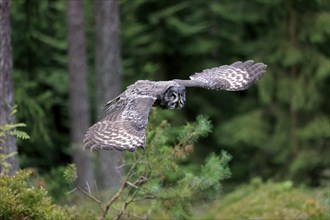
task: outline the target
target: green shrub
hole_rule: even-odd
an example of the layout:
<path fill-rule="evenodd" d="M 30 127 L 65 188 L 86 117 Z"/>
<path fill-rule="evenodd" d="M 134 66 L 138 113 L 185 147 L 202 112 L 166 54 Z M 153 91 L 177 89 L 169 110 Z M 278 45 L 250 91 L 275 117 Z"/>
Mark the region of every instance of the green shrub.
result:
<path fill-rule="evenodd" d="M 3 219 L 52 219 L 71 219 L 71 217 L 66 209 L 54 204 L 44 188 L 39 187 L 35 187 L 29 184 L 29 177 L 32 172 L 21 170 L 14 176 L 10 176 L 4 175 L 0 176 L 0 216 Z"/>
<path fill-rule="evenodd" d="M 330 219 L 329 189 L 320 190 L 308 189 L 294 187 L 292 181 L 287 181 L 278 183 L 270 182 L 271 181 L 263 183 L 261 179 L 253 179 L 250 184 L 242 186 L 230 193 L 226 195 L 223 199 L 219 200 L 213 204 L 212 208 L 206 211 L 207 214 L 201 218 L 214 219 L 294 219 Z"/>

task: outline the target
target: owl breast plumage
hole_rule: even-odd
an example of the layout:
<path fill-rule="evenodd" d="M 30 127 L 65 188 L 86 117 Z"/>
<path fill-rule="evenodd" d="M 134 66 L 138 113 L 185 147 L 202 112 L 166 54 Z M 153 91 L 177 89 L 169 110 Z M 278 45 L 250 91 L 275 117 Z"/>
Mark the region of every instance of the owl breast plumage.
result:
<path fill-rule="evenodd" d="M 230 65 L 226 65 L 205 70 L 200 73 L 193 74 L 189 80 L 181 80 L 177 79 L 169 81 L 156 81 L 140 80 L 131 85 L 120 95 L 106 104 L 104 108 L 104 112 L 100 120 L 90 127 L 86 133 L 84 140 L 84 148 L 90 150 L 122 150 L 134 151 L 139 147 L 144 148 L 146 136 L 145 131 L 148 121 L 148 116 L 152 106 L 158 106 L 168 109 L 180 109 L 184 107 L 186 99 L 184 90 L 188 87 L 198 87 L 216 90 L 238 91 L 247 89 L 263 76 L 266 70 L 266 65 L 262 63 L 254 63 L 252 60 L 244 62 L 236 62 Z"/>

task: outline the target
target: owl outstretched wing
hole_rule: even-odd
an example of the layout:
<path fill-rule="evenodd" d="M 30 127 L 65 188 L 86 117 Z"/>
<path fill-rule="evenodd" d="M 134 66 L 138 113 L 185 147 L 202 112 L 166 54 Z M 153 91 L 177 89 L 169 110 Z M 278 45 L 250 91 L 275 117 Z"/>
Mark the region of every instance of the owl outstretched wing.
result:
<path fill-rule="evenodd" d="M 147 125 L 149 112 L 152 106 L 158 105 L 164 108 L 173 109 L 180 109 L 184 106 L 185 100 L 185 87 L 200 87 L 208 89 L 235 91 L 244 90 L 248 88 L 261 78 L 266 71 L 266 65 L 262 63 L 255 63 L 251 60 L 244 62 L 236 62 L 230 65 L 226 65 L 205 70 L 190 76 L 190 80 L 182 80 L 162 81 L 154 82 L 146 80 L 140 80 L 130 86 L 120 95 L 106 104 L 104 115 L 101 120 L 90 127 L 86 133 L 84 140 L 84 148 L 90 150 L 122 150 L 134 151 L 140 147 L 144 147 L 146 138 L 145 133 L 145 129 Z"/>
<path fill-rule="evenodd" d="M 230 65 L 224 65 L 222 66 L 204 70 L 200 73 L 195 73 L 194 75 L 190 76 L 190 80 L 174 80 L 182 85 L 186 87 L 200 87 L 215 90 L 220 90 L 235 91 L 246 90 L 262 77 L 266 70 L 267 65 L 260 63 L 256 63 L 252 60 L 244 62 L 239 61 L 234 63 Z"/>
<path fill-rule="evenodd" d="M 100 121 L 91 126 L 86 133 L 83 141 L 85 149 L 92 151 L 95 150 L 114 150 L 124 151 L 122 150 L 134 151 L 140 147 L 144 147 L 146 138 L 145 133 L 145 129 L 148 123 L 148 116 L 151 108 L 159 97 L 171 86 L 179 84 L 172 82 L 153 82 L 145 80 L 140 80 L 126 89 L 121 95 L 110 101 L 105 105 L 103 114 Z"/>

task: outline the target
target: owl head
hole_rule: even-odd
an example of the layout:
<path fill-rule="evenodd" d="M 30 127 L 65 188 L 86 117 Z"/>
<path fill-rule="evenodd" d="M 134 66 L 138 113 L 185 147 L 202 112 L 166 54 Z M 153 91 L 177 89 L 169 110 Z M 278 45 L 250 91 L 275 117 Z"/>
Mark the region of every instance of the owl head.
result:
<path fill-rule="evenodd" d="M 181 86 L 171 86 L 165 91 L 164 95 L 161 99 L 160 102 L 160 106 L 164 108 L 171 109 L 180 109 L 184 107 L 186 99 L 185 98 L 185 87 Z"/>

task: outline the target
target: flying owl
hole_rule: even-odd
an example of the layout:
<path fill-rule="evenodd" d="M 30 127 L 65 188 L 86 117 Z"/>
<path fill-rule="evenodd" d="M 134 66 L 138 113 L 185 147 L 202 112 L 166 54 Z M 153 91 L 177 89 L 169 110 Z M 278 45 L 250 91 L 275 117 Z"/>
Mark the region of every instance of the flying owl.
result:
<path fill-rule="evenodd" d="M 103 117 L 96 123 L 89 128 L 83 141 L 85 150 L 117 150 L 122 151 L 127 150 L 133 152 L 139 147 L 144 148 L 146 138 L 145 131 L 148 121 L 148 117 L 151 107 L 156 106 L 166 109 L 182 109 L 186 103 L 185 90 L 188 87 L 198 87 L 215 90 L 239 91 L 247 89 L 263 76 L 266 71 L 266 65 L 262 63 L 255 63 L 251 60 L 244 62 L 239 61 L 230 65 L 226 65 L 204 70 L 200 73 L 196 73 L 190 77 L 190 80 L 182 80 L 176 79 L 169 81 L 156 81 L 140 80 L 129 86 L 125 91 L 105 105 Z"/>

